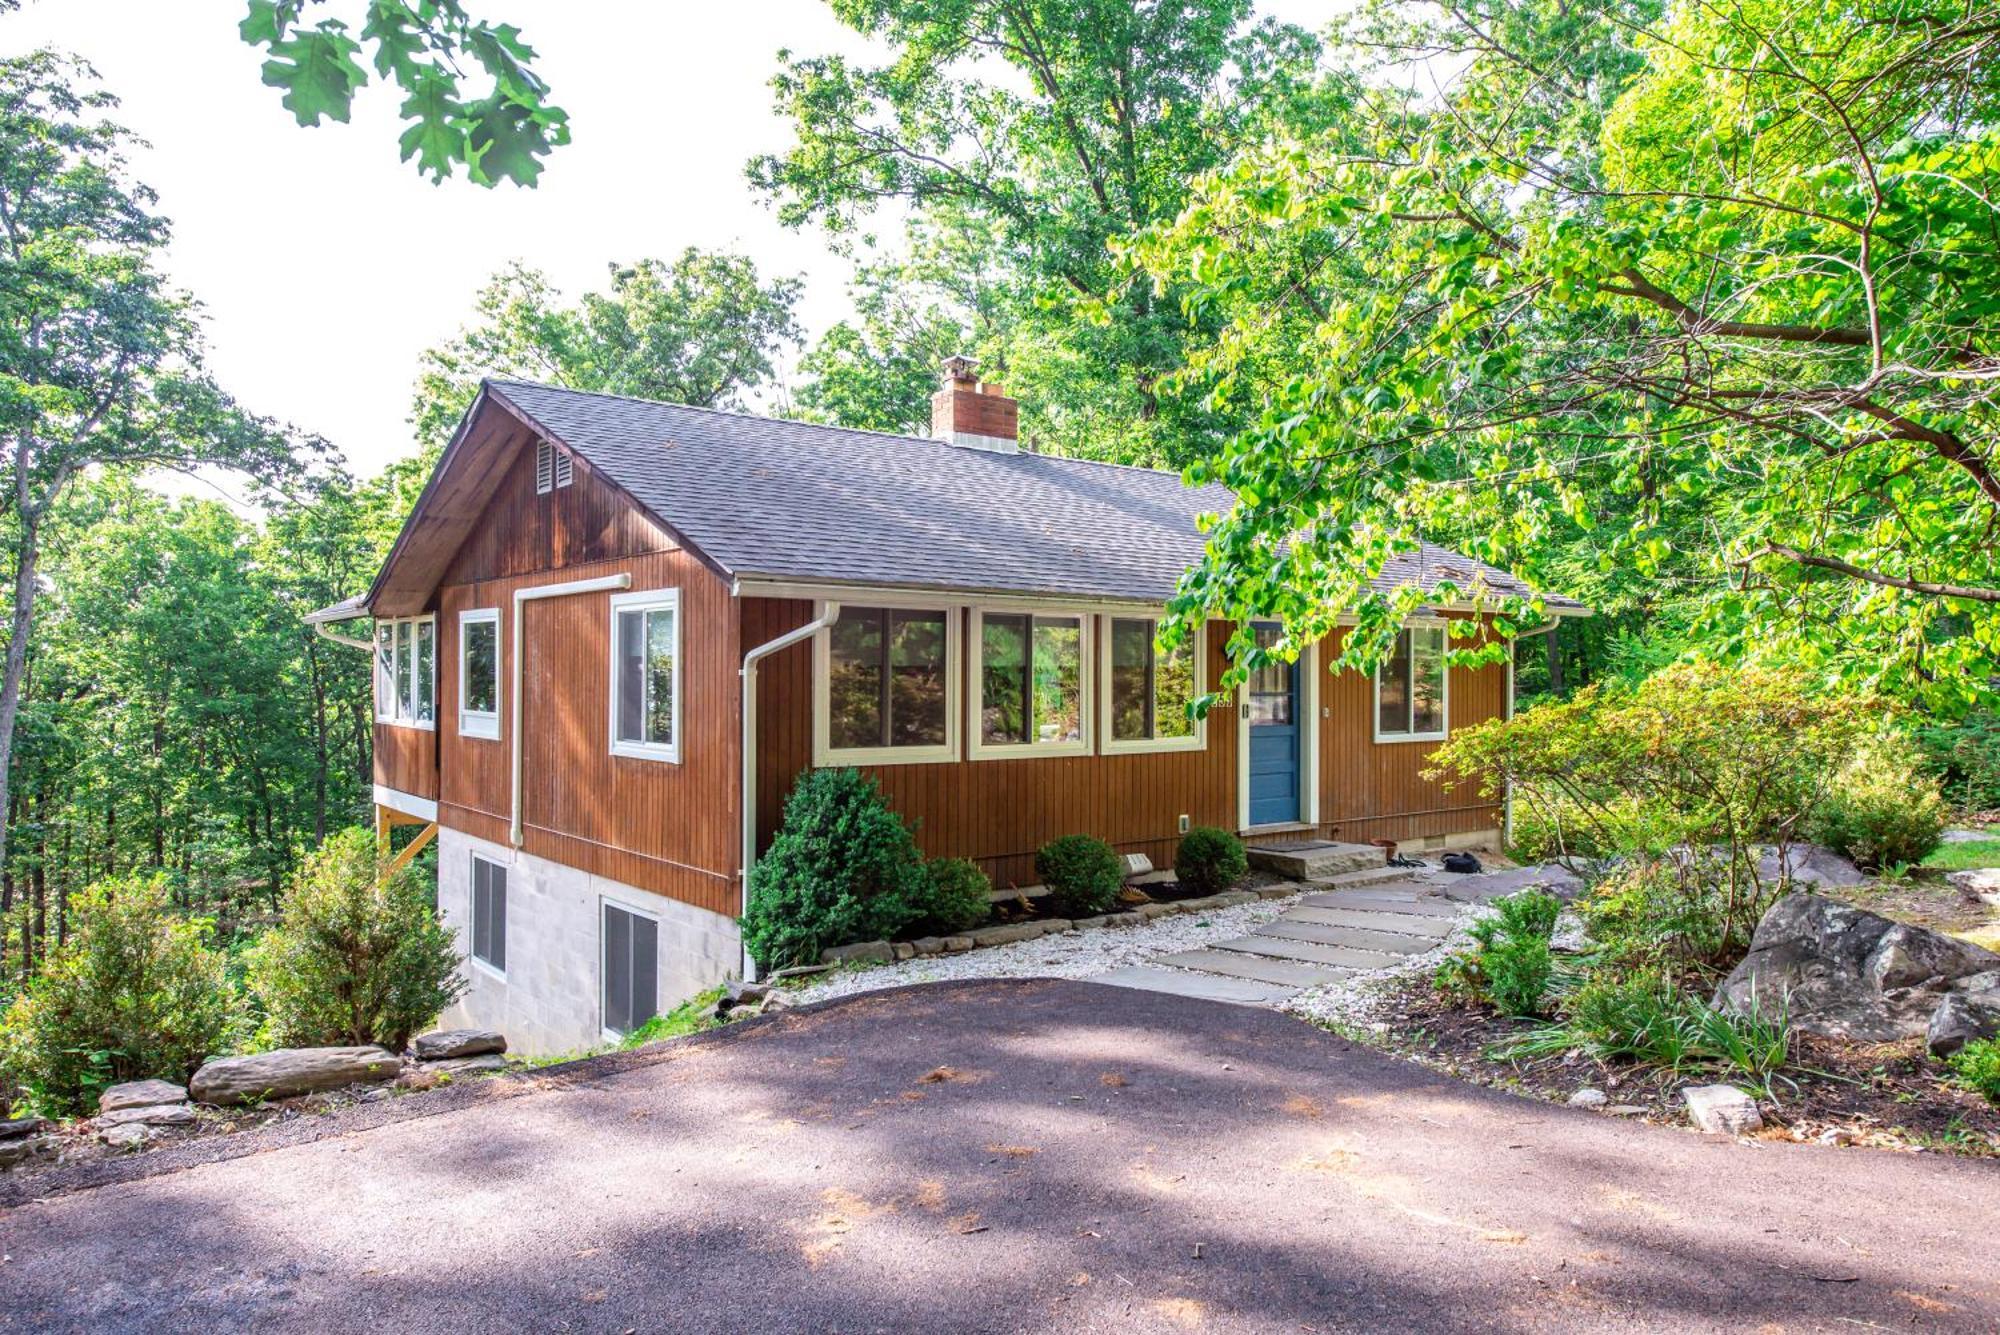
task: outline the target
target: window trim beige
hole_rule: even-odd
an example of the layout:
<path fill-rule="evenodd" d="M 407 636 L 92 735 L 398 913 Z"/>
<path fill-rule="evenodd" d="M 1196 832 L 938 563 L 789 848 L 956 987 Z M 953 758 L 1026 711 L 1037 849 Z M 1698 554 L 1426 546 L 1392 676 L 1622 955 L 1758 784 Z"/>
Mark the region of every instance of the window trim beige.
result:
<path fill-rule="evenodd" d="M 1187 737 L 1121 740 L 1114 737 L 1111 720 L 1115 717 L 1112 696 L 1112 622 L 1116 620 L 1148 621 L 1154 626 L 1156 638 L 1158 623 L 1166 618 L 1164 610 L 1102 613 L 1099 640 L 1098 666 L 1099 704 L 1097 717 L 1100 721 L 1099 752 L 1108 755 L 1198 751 L 1205 750 L 1207 745 L 1207 719 L 1196 718 L 1192 733 Z M 1208 622 L 1201 622 L 1189 638 L 1193 653 L 1193 695 L 1198 698 L 1206 691 L 1206 671 Z"/>
<path fill-rule="evenodd" d="M 1379 745 L 1396 745 L 1408 743 L 1436 742 L 1448 740 L 1450 732 L 1450 680 L 1451 676 L 1449 623 L 1441 618 L 1413 618 L 1406 621 L 1397 633 L 1410 632 L 1419 629 L 1437 629 L 1444 633 L 1440 655 L 1443 660 L 1441 704 L 1442 730 L 1427 732 L 1384 732 L 1381 727 L 1380 697 L 1382 664 L 1378 663 L 1372 675 L 1371 705 L 1371 725 L 1373 741 Z M 1410 714 L 1414 720 L 1414 700 L 1412 696 Z M 1415 646 L 1413 637 L 1412 649 L 1413 677 Z"/>
<path fill-rule="evenodd" d="M 1096 711 L 1095 617 L 1089 613 L 1052 607 L 1026 609 L 979 604 L 970 609 L 966 670 L 970 683 L 966 722 L 969 759 L 977 761 L 1084 755 L 1092 754 Z M 1072 742 L 989 743 L 983 740 L 983 624 L 988 615 L 1030 618 L 1030 673 L 1032 669 L 1033 622 L 1038 618 L 1077 621 L 1079 628 L 1079 738 Z"/>
<path fill-rule="evenodd" d="M 832 624 L 813 635 L 813 764 L 815 768 L 953 763 L 961 759 L 965 661 L 963 654 L 965 604 L 934 599 L 867 594 L 839 603 L 840 613 L 881 609 L 942 613 L 946 626 L 946 739 L 942 745 L 907 747 L 834 748 L 830 741 L 830 649 Z"/>

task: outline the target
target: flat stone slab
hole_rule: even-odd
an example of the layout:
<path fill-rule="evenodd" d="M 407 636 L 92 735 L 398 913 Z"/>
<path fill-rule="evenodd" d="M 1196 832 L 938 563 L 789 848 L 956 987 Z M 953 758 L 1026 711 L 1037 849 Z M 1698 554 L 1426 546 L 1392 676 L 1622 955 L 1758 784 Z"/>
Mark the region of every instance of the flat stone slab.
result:
<path fill-rule="evenodd" d="M 148 1079 L 112 1085 L 100 1094 L 99 1112 L 111 1112 L 129 1108 L 153 1107 L 181 1102 L 188 1098 L 188 1091 L 184 1086 L 160 1079 Z"/>
<path fill-rule="evenodd" d="M 1365 892 L 1341 892 L 1307 895 L 1299 901 L 1302 907 L 1342 908 L 1413 914 L 1437 917 L 1457 917 L 1467 906 L 1437 897 L 1395 896 L 1369 891 Z"/>
<path fill-rule="evenodd" d="M 1273 1005 L 1295 995 L 1299 989 L 1237 978 L 1128 965 L 1087 981 L 1192 998 L 1255 1006 Z"/>
<path fill-rule="evenodd" d="M 1161 956 L 1153 964 L 1237 977 L 1274 985 L 1302 988 L 1320 986 L 1340 981 L 1352 975 L 1353 970 L 1310 965 L 1238 952 L 1202 949 Z"/>
<path fill-rule="evenodd" d="M 1420 936 L 1434 941 L 1448 937 L 1455 927 L 1453 920 L 1441 917 L 1379 909 L 1358 909 L 1305 907 L 1288 911 L 1279 921 L 1315 923 L 1331 926 L 1348 926 Z"/>
<path fill-rule="evenodd" d="M 1310 880 L 1385 866 L 1385 854 L 1381 848 L 1371 845 L 1318 840 L 1286 842 L 1271 840 L 1252 842 L 1246 846 L 1246 855 L 1251 867 L 1270 871 L 1293 880 Z"/>
<path fill-rule="evenodd" d="M 1390 953 L 1256 935 L 1212 944 L 1214 949 L 1257 955 L 1303 963 L 1338 967 L 1364 971 L 1387 967 L 1401 957 Z"/>
<path fill-rule="evenodd" d="M 1401 955 L 1421 952 L 1432 948 L 1437 943 L 1432 939 L 1377 930 L 1281 920 L 1259 927 L 1256 935 L 1335 946 L 1351 947 Z"/>

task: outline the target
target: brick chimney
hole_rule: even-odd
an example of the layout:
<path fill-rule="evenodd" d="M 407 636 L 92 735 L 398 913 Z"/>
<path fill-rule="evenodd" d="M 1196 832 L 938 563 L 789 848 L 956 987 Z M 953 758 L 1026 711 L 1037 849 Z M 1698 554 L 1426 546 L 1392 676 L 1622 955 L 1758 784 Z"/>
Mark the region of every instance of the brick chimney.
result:
<path fill-rule="evenodd" d="M 1005 395 L 999 385 L 979 382 L 975 373 L 976 363 L 970 358 L 958 354 L 944 360 L 942 385 L 932 399 L 932 437 L 957 446 L 1014 454 L 1019 450 L 1017 401 Z"/>

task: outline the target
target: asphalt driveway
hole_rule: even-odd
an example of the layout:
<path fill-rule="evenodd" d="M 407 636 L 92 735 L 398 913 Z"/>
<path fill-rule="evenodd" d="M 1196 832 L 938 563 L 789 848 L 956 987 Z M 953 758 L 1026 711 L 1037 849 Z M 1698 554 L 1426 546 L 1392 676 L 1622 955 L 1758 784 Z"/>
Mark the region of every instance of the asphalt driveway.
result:
<path fill-rule="evenodd" d="M 0 1328 L 28 1330 L 1009 1330 L 1668 1329 L 1993 1328 L 2000 1325 L 2000 1166 L 1978 1162 L 1773 1143 L 1743 1145 L 1589 1115 L 1465 1086 L 1328 1036 L 1282 1014 L 1085 983 L 1022 981 L 939 985 L 865 995 L 621 1058 L 356 1110 L 274 1137 L 118 1165 L 133 1177 L 0 1211 Z"/>

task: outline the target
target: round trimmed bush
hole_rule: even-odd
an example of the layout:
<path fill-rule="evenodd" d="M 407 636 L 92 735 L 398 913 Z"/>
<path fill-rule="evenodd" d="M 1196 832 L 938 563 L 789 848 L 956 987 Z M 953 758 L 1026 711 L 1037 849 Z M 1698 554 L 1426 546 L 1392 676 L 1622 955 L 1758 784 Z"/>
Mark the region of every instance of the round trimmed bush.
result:
<path fill-rule="evenodd" d="M 1123 863 L 1114 849 L 1104 841 L 1089 835 L 1065 835 L 1047 843 L 1037 852 L 1035 862 L 1037 875 L 1050 891 L 1050 904 L 1058 916 L 1074 918 L 1100 915 L 1113 906 L 1123 885 Z"/>
<path fill-rule="evenodd" d="M 1835 779 L 1824 801 L 1813 814 L 1809 828 L 1815 841 L 1842 852 L 1865 870 L 1876 871 L 1889 867 L 1916 864 L 1938 847 L 1946 821 L 1946 807 L 1936 779 L 1924 772 L 1920 756 L 1909 742 L 1886 737 L 1863 749 Z"/>
<path fill-rule="evenodd" d="M 903 929 L 904 934 L 912 936 L 941 936 L 961 933 L 983 924 L 990 915 L 992 883 L 975 862 L 962 858 L 940 858 L 925 864 L 926 892 L 918 906 L 919 915 Z"/>
<path fill-rule="evenodd" d="M 778 834 L 754 870 L 749 905 L 741 923 L 745 945 L 759 964 L 767 968 L 816 963 L 825 948 L 888 937 L 917 917 L 931 884 L 911 833 L 901 818 L 888 808 L 873 780 L 854 769 L 820 769 L 803 773 L 787 800 Z"/>
<path fill-rule="evenodd" d="M 1182 838 L 1176 853 L 1174 869 L 1179 882 L 1200 895 L 1212 895 L 1228 889 L 1247 874 L 1248 864 L 1243 844 L 1233 835 L 1216 827 L 1196 826 Z"/>

